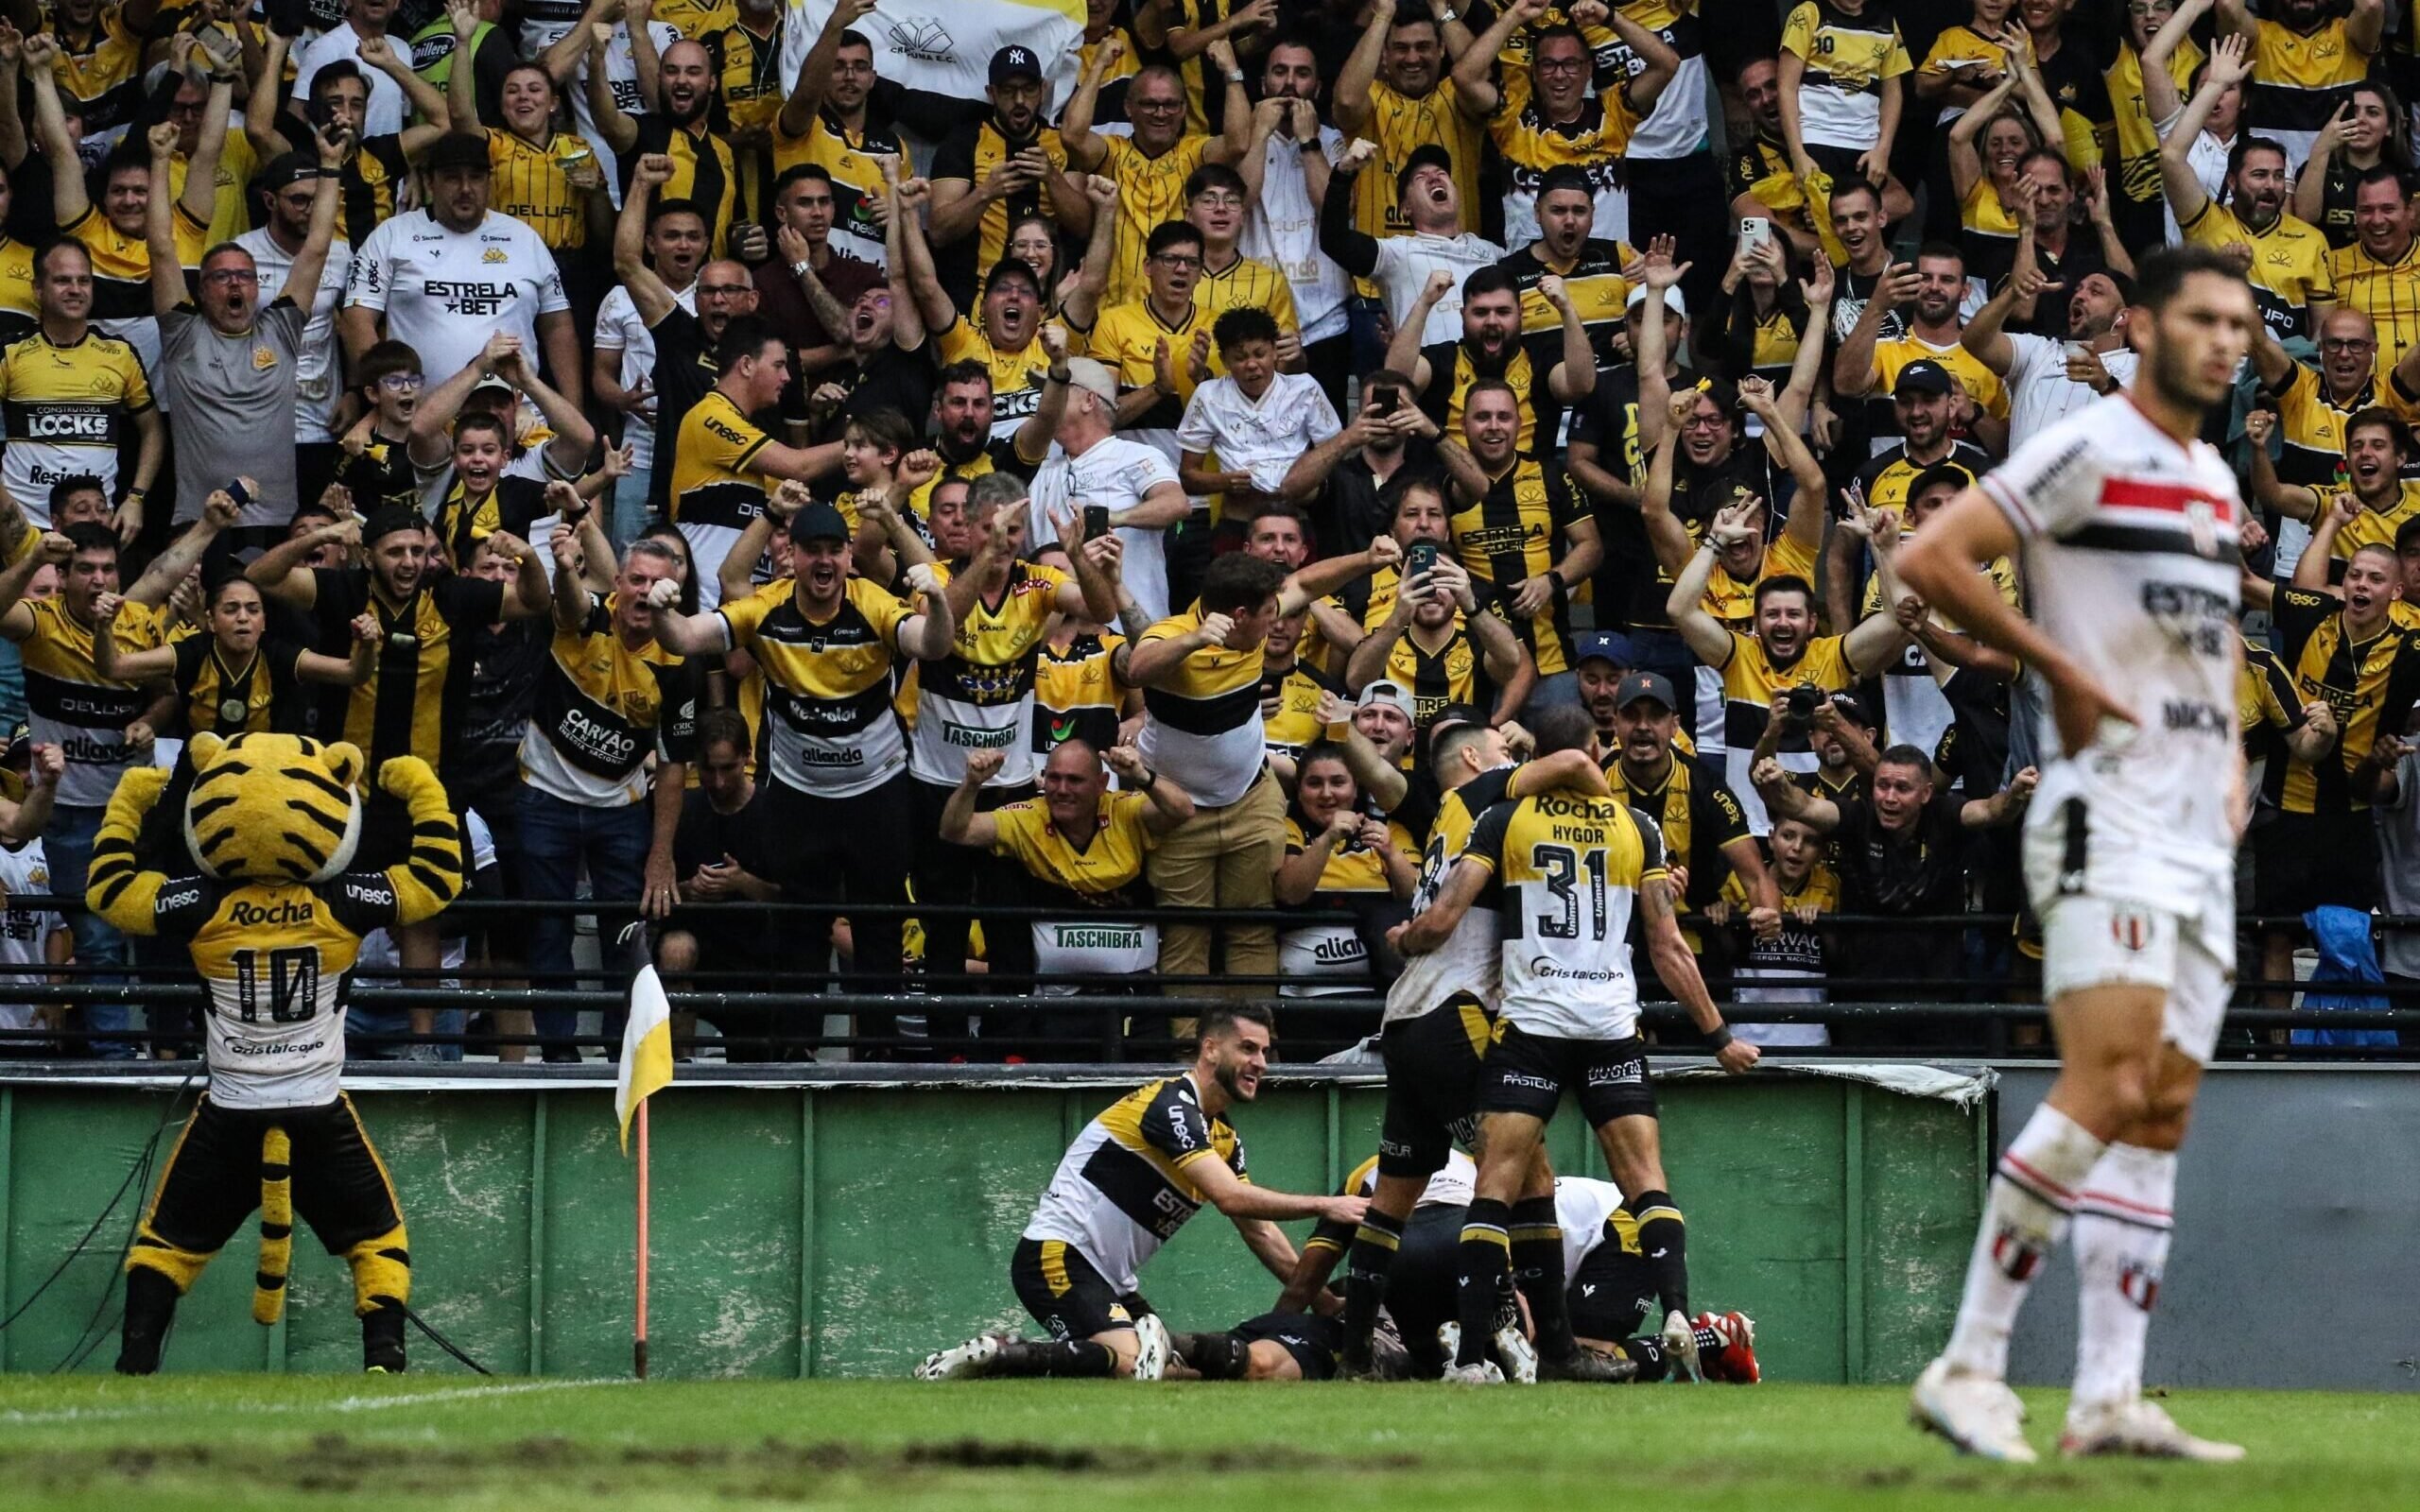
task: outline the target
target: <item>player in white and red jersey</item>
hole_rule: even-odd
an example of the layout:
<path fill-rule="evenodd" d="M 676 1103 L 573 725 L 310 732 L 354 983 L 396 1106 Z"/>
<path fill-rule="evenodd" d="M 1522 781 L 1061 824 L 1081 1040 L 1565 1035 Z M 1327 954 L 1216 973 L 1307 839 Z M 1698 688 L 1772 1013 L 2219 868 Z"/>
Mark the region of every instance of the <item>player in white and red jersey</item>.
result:
<path fill-rule="evenodd" d="M 2167 248 L 2143 259 L 2127 328 L 2142 359 L 2132 386 L 2043 431 L 1921 528 L 1898 558 L 1904 581 L 1981 641 L 2014 655 L 2047 684 L 2050 720 L 2023 841 L 2027 884 L 2045 933 L 2045 987 L 2062 1055 L 2061 1076 L 1998 1162 L 1950 1344 L 1914 1386 L 1911 1418 L 1968 1452 L 2028 1463 L 2036 1457 L 2020 1431 L 2021 1408 L 2003 1382 L 2010 1332 L 2031 1280 L 2072 1220 L 2080 1290 L 2079 1363 L 2062 1452 L 2235 1460 L 2243 1451 L 2187 1435 L 2139 1394 L 2144 1338 L 2169 1238 L 2177 1158 L 2203 1066 L 2215 1045 L 2233 976 L 2233 868 L 2245 795 L 2231 703 L 2241 657 L 2237 627 L 2240 501 L 2230 467 L 2198 437 L 2206 410 L 2223 401 L 2260 319 L 2248 284 L 2213 250 Z M 2021 549 L 2033 619 L 2009 609 L 1975 567 Z"/>

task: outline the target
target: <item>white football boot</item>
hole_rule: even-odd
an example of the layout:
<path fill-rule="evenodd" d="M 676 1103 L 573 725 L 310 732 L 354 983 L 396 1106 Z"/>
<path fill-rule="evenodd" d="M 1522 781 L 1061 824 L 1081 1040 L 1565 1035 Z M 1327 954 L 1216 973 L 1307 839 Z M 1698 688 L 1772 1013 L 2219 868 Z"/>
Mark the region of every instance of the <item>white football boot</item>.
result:
<path fill-rule="evenodd" d="M 2069 1413 L 2059 1448 L 2066 1457 L 2125 1456 L 2173 1459 L 2211 1463 L 2233 1463 L 2246 1457 L 2243 1446 L 2200 1438 L 2181 1430 L 2156 1403 L 2137 1399 L 2132 1401 L 2090 1405 Z"/>
<path fill-rule="evenodd" d="M 2022 1407 L 2014 1393 L 1997 1379 L 1952 1369 L 1945 1359 L 1936 1359 L 1923 1371 L 1911 1393 L 1910 1419 L 1918 1428 L 1940 1435 L 1962 1452 L 2007 1463 L 2032 1464 L 2039 1458 L 2021 1432 Z"/>
<path fill-rule="evenodd" d="M 1157 1381 L 1163 1378 L 1167 1363 L 1172 1351 L 1171 1340 L 1164 1323 L 1156 1314 L 1147 1314 L 1133 1321 L 1137 1340 L 1137 1352 L 1132 1377 L 1135 1381 Z"/>
<path fill-rule="evenodd" d="M 933 1382 L 974 1378 L 984 1374 L 999 1352 L 1000 1340 L 986 1334 L 971 1339 L 959 1345 L 928 1354 L 912 1374 L 917 1381 Z"/>

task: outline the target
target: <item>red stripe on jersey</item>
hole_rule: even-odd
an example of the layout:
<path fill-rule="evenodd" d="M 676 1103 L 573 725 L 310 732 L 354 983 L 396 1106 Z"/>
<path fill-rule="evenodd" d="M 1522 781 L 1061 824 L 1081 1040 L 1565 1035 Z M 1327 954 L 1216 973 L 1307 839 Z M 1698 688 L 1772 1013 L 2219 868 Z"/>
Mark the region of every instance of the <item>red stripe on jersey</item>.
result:
<path fill-rule="evenodd" d="M 2147 509 L 2184 515 L 2196 503 L 2208 505 L 2220 522 L 2232 520 L 2232 507 L 2227 501 L 2201 488 L 2187 485 L 2113 477 L 2104 480 L 2100 503 L 2105 507 Z"/>

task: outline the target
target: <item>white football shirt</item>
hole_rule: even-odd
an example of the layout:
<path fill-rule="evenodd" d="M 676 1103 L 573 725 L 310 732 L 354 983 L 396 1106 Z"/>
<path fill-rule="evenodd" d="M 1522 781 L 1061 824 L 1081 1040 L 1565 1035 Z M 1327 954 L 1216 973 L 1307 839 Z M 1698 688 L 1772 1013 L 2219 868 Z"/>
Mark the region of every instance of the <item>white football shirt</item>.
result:
<path fill-rule="evenodd" d="M 477 359 L 491 335 L 499 330 L 520 336 L 525 355 L 534 364 L 542 354 L 535 325 L 538 315 L 570 310 L 554 256 L 528 224 L 493 211 L 470 232 L 452 232 L 424 209 L 381 223 L 354 252 L 345 302 L 385 313 L 388 335 L 412 345 L 433 387 Z"/>
<path fill-rule="evenodd" d="M 1036 547 L 1057 543 L 1060 538 L 1049 515 L 1063 507 L 1105 506 L 1114 513 L 1133 507 L 1159 483 L 1177 484 L 1176 470 L 1159 450 L 1115 434 L 1097 443 L 1080 456 L 1062 455 L 1042 465 L 1030 487 L 1028 539 Z M 1169 616 L 1164 530 L 1146 530 L 1121 526 L 1116 531 L 1124 544 L 1121 577 L 1140 607 L 1144 620 L 1154 624 Z"/>
<path fill-rule="evenodd" d="M 1251 472 L 1254 489 L 1276 494 L 1291 464 L 1305 453 L 1336 436 L 1342 426 L 1317 381 L 1306 374 L 1279 372 L 1258 401 L 1249 398 L 1231 376 L 1219 376 L 1200 385 L 1189 402 L 1175 436 L 1182 450 L 1215 455 L 1222 468 Z"/>

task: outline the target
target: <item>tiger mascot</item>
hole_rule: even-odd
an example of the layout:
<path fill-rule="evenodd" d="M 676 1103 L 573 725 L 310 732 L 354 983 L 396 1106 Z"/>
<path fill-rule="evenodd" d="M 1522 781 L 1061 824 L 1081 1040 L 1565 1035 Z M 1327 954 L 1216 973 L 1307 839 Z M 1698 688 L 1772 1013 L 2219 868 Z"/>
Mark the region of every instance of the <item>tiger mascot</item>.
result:
<path fill-rule="evenodd" d="M 339 1090 L 347 988 L 362 936 L 434 917 L 462 889 L 461 842 L 444 790 L 425 762 L 403 757 L 383 764 L 378 782 L 409 811 L 412 839 L 407 858 L 384 871 L 349 871 L 363 826 L 357 747 L 251 731 L 227 739 L 200 732 L 190 743 L 193 778 L 182 822 L 191 869 L 177 876 L 140 868 L 137 839 L 170 774 L 151 767 L 128 771 L 108 806 L 89 868 L 88 906 L 122 932 L 183 941 L 207 988 L 207 1090 L 179 1136 L 130 1252 L 119 1373 L 155 1372 L 178 1300 L 257 1206 L 262 1215 L 253 1317 L 266 1326 L 281 1315 L 296 1214 L 351 1268 L 367 1370 L 402 1371 L 410 1272 L 404 1224 L 391 1183 L 350 1101 Z"/>

